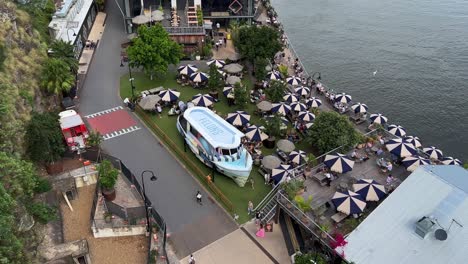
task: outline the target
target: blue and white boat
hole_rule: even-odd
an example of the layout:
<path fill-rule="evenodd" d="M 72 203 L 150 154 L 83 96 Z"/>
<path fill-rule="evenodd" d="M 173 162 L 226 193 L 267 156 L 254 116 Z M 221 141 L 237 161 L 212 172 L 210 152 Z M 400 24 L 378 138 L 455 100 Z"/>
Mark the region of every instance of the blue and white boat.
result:
<path fill-rule="evenodd" d="M 186 110 L 183 115 L 179 116 L 177 122 L 177 128 L 184 137 L 186 143 L 197 157 L 201 161 L 209 167 L 213 168 L 231 178 L 240 186 L 244 186 L 249 176 L 252 169 L 252 157 L 242 145 L 241 140 L 244 134 L 209 109 L 204 107 L 191 107 Z"/>

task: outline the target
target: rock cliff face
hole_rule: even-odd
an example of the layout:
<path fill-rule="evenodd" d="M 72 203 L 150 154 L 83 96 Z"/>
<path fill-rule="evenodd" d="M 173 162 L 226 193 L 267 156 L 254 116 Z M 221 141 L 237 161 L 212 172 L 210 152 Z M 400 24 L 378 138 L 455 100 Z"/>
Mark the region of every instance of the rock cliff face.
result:
<path fill-rule="evenodd" d="M 18 8 L 12 1 L 0 0 L 0 150 L 8 153 L 23 154 L 23 147 L 24 125 L 29 119 L 32 111 L 45 111 L 50 105 L 42 94 L 39 84 L 42 65 L 47 56 L 47 46 L 45 41 L 39 32 L 34 28 L 31 16 L 26 12 Z"/>

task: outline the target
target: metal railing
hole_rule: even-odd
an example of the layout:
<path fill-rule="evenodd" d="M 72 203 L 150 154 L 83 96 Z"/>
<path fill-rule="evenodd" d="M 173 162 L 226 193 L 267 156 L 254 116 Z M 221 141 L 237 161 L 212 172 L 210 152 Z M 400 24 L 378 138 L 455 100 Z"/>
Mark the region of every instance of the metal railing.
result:
<path fill-rule="evenodd" d="M 168 33 L 170 35 L 203 35 L 205 34 L 205 30 L 204 27 L 164 27 L 164 28 Z"/>

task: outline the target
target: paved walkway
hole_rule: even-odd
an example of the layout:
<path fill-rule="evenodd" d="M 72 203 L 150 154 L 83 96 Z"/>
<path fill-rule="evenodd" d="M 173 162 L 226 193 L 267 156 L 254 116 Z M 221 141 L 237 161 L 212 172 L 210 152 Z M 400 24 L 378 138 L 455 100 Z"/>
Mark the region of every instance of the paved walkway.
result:
<path fill-rule="evenodd" d="M 171 237 L 169 241 L 173 243 L 177 256 L 181 258 L 204 247 L 235 230 L 237 226 L 229 216 L 217 204 L 207 201 L 202 207 L 196 203 L 194 197 L 197 190 L 201 190 L 205 197 L 209 196 L 200 186 L 158 141 L 148 129 L 132 114 L 131 116 L 142 129 L 103 141 L 103 147 L 107 152 L 123 161 L 137 176 L 144 170 L 153 170 L 158 177 L 158 182 L 146 181 L 146 192 L 154 207 L 166 220 Z M 123 105 L 118 94 L 121 75 L 128 71 L 128 67 L 120 67 L 120 44 L 127 40 L 123 25 L 122 17 L 115 1 L 108 1 L 107 16 L 105 28 L 98 46 L 95 50 L 94 59 L 89 67 L 84 86 L 79 92 L 79 111 L 84 116 Z"/>

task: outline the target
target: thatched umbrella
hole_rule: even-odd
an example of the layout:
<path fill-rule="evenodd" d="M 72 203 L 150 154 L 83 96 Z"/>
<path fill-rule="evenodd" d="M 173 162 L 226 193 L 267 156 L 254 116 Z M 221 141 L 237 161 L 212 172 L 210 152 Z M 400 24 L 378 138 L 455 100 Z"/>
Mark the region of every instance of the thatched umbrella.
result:
<path fill-rule="evenodd" d="M 161 100 L 160 96 L 156 95 L 147 95 L 140 100 L 139 104 L 142 109 L 147 110 L 151 110 L 155 109 L 155 105 Z"/>
<path fill-rule="evenodd" d="M 243 66 L 237 63 L 230 63 L 232 64 L 225 65 L 223 69 L 225 71 L 228 73 L 232 74 L 236 74 L 242 71 L 243 70 Z"/>
<path fill-rule="evenodd" d="M 262 101 L 258 103 L 257 106 L 258 109 L 264 112 L 269 111 L 272 109 L 272 103 L 268 101 Z"/>
<path fill-rule="evenodd" d="M 149 16 L 148 18 L 146 15 L 140 15 L 138 16 L 137 16 L 133 18 L 132 19 L 132 23 L 138 25 L 140 25 L 145 24 L 150 22 Z"/>
<path fill-rule="evenodd" d="M 227 83 L 231 85 L 235 85 L 236 83 L 240 83 L 241 81 L 241 79 L 239 77 L 235 76 L 229 76 L 226 80 Z"/>
<path fill-rule="evenodd" d="M 151 12 L 151 20 L 154 21 L 160 21 L 164 20 L 164 15 L 162 11 L 158 10 L 155 10 Z"/>
<path fill-rule="evenodd" d="M 281 163 L 281 161 L 278 157 L 271 155 L 267 156 L 262 159 L 262 165 L 266 168 L 271 170 L 278 167 Z"/>
<path fill-rule="evenodd" d="M 289 140 L 285 139 L 282 139 L 277 142 L 277 148 L 282 151 L 288 153 L 294 150 L 295 148 L 295 147 L 294 143 Z"/>

